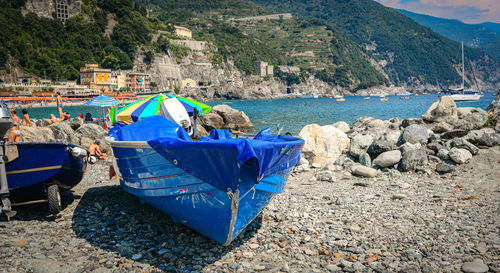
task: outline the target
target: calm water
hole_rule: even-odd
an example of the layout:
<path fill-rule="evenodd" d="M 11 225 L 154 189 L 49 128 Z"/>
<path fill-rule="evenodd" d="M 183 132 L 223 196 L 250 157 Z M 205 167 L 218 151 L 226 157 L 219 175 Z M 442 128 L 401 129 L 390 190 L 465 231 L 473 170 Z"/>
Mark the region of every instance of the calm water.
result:
<path fill-rule="evenodd" d="M 288 131 L 296 135 L 306 124 L 316 123 L 322 125 L 331 124 L 338 121 L 344 121 L 351 123 L 361 116 L 369 116 L 384 120 L 398 116 L 402 118 L 419 117 L 425 112 L 432 103 L 438 100 L 438 95 L 420 95 L 418 96 L 411 96 L 407 99 L 402 99 L 398 96 L 388 96 L 389 100 L 381 102 L 379 97 L 372 97 L 366 101 L 363 97 L 345 97 L 345 102 L 336 102 L 334 98 L 286 99 L 215 101 L 206 103 L 209 105 L 226 104 L 247 114 L 257 130 L 270 127 L 274 133 L 278 124 L 283 128 L 283 132 Z M 106 109 L 97 107 L 75 106 L 71 107 L 64 107 L 64 111 L 68 112 L 73 116 L 90 112 L 95 117 L 103 117 Z M 479 107 L 485 110 L 495 97 L 497 93 L 486 93 L 478 102 L 457 102 L 458 107 Z M 49 108 L 37 108 L 29 109 L 30 116 L 37 118 L 49 117 L 50 113 L 57 114 L 57 110 L 54 106 Z"/>

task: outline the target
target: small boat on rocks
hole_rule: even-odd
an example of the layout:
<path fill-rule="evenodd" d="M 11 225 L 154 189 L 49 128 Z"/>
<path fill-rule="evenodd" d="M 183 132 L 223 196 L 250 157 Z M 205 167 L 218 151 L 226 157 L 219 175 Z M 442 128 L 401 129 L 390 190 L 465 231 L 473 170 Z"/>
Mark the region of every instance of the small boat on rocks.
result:
<path fill-rule="evenodd" d="M 298 137 L 271 134 L 269 129 L 265 129 L 252 138 L 234 138 L 229 131 L 213 129 L 209 137 L 203 137 L 197 142 L 193 141 L 181 126 L 161 116 L 154 116 L 129 125 L 112 128 L 107 139 L 112 149 L 114 167 L 125 191 L 138 197 L 142 202 L 147 203 L 167 214 L 175 221 L 182 223 L 224 245 L 229 245 L 265 207 L 273 197 L 283 191 L 292 167 L 299 161 L 304 141 Z"/>

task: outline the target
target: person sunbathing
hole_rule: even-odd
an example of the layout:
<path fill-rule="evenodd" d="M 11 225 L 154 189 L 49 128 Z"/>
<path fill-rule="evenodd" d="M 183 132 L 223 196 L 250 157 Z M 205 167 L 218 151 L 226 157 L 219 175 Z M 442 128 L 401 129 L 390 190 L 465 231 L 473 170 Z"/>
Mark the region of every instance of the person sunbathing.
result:
<path fill-rule="evenodd" d="M 12 115 L 13 123 L 14 121 L 12 128 L 10 129 L 9 136 L 9 142 L 20 142 L 20 128 L 21 120 L 16 114 L 16 110 L 14 109 L 11 110 Z"/>
<path fill-rule="evenodd" d="M 21 122 L 22 125 L 25 126 L 33 127 L 33 125 L 28 114 L 27 109 L 22 109 L 23 118 Z"/>
<path fill-rule="evenodd" d="M 63 122 L 69 121 L 70 119 L 70 114 L 66 112 L 67 113 L 63 113 L 63 118 L 56 118 L 56 116 L 52 114 L 50 114 L 50 119 L 45 118 L 44 120 L 48 122 L 49 124 L 53 124 Z"/>
<path fill-rule="evenodd" d="M 100 159 L 104 159 L 104 160 L 108 158 L 108 155 L 104 152 L 101 151 L 99 145 L 100 145 L 100 141 L 98 140 L 97 139 L 94 143 L 89 145 L 89 149 L 90 155 L 92 155 L 97 157 Z"/>

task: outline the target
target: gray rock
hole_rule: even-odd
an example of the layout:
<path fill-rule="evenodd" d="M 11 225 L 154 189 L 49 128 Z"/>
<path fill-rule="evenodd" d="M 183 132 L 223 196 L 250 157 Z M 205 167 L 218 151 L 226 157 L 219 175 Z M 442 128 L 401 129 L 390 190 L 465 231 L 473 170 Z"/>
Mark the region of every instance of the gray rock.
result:
<path fill-rule="evenodd" d="M 463 264 L 462 263 L 461 269 L 463 272 L 468 273 L 481 273 L 488 272 L 489 269 L 487 265 L 485 265 L 483 261 L 480 259 L 475 259 L 475 260 L 471 262 L 467 262 Z"/>
<path fill-rule="evenodd" d="M 405 171 L 409 171 L 414 170 L 419 167 L 421 167 L 427 163 L 427 155 L 425 151 L 425 149 L 420 149 L 416 150 L 412 150 L 404 152 L 402 158 L 400 162 L 400 166 L 401 170 Z"/>
<path fill-rule="evenodd" d="M 71 143 L 77 145 L 79 144 L 79 140 L 77 136 L 73 130 L 68 124 L 64 123 L 58 123 L 54 124 L 49 126 L 49 127 L 52 131 L 56 142 L 69 143 Z"/>
<path fill-rule="evenodd" d="M 458 164 L 463 164 L 468 162 L 472 157 L 472 155 L 468 150 L 459 148 L 452 148 L 449 152 L 449 156 L 452 161 Z"/>
<path fill-rule="evenodd" d="M 452 172 L 454 169 L 452 165 L 441 162 L 436 165 L 436 169 L 435 169 L 439 174 L 443 174 Z"/>
<path fill-rule="evenodd" d="M 331 182 L 335 182 L 335 177 L 332 173 L 331 171 L 322 171 L 320 172 L 319 172 L 315 175 L 316 179 L 316 180 L 321 181 Z"/>
<path fill-rule="evenodd" d="M 67 264 L 52 260 L 44 259 L 33 259 L 27 264 L 27 268 L 29 268 L 31 272 L 36 273 L 58 273 L 69 272 L 73 273 L 74 272 L 78 272 L 78 269 L 70 266 Z"/>
<path fill-rule="evenodd" d="M 414 144 L 415 143 L 426 144 L 429 136 L 427 129 L 427 128 L 421 125 L 414 124 L 407 127 L 405 129 L 402 136 L 402 141 L 407 142 Z"/>
<path fill-rule="evenodd" d="M 422 145 L 419 143 L 412 144 L 408 142 L 407 142 L 399 146 L 399 150 L 404 154 L 405 152 L 410 151 L 417 150 L 422 148 Z"/>
<path fill-rule="evenodd" d="M 369 147 L 367 151 L 368 155 L 369 153 L 371 157 L 375 158 L 379 155 L 385 152 L 390 151 L 393 149 L 393 144 L 391 141 L 384 139 L 380 139 L 373 141 L 371 145 Z"/>
<path fill-rule="evenodd" d="M 84 123 L 83 119 L 78 116 L 74 117 L 72 121 L 69 123 L 70 127 L 74 130 L 76 130 Z"/>
<path fill-rule="evenodd" d="M 480 145 L 491 147 L 500 145 L 500 134 L 494 133 L 483 133 L 477 140 L 477 144 Z"/>
<path fill-rule="evenodd" d="M 334 127 L 338 129 L 339 129 L 345 133 L 346 133 L 350 130 L 350 126 L 345 122 L 344 121 L 341 121 L 337 122 L 331 125 Z"/>
<path fill-rule="evenodd" d="M 373 161 L 373 165 L 376 165 L 383 168 L 394 166 L 396 164 L 400 161 L 402 156 L 400 151 L 398 150 L 394 150 L 392 151 L 388 151 L 381 154 L 376 158 Z"/>
<path fill-rule="evenodd" d="M 467 135 L 468 131 L 459 129 L 457 129 L 455 130 L 449 131 L 444 133 L 441 135 L 441 139 L 451 139 L 459 137 L 463 137 Z"/>
<path fill-rule="evenodd" d="M 106 130 L 102 127 L 96 124 L 92 123 L 85 123 L 76 130 L 76 133 L 79 133 L 82 137 L 86 137 L 90 139 L 95 140 L 104 138 L 107 134 Z"/>
<path fill-rule="evenodd" d="M 455 126 L 456 129 L 471 130 L 478 129 L 482 128 L 485 124 L 487 120 L 488 116 L 487 112 L 479 108 L 467 107 L 461 107 L 457 109 L 457 112 L 459 120 Z"/>
<path fill-rule="evenodd" d="M 466 140 L 462 138 L 456 138 L 450 141 L 450 147 L 454 148 L 453 147 L 465 149 L 469 151 L 472 155 L 474 155 L 478 154 L 479 150 L 476 146 Z"/>
<path fill-rule="evenodd" d="M 360 155 L 358 161 L 359 159 L 360 164 L 364 166 L 371 167 L 372 165 L 372 163 L 370 155 L 368 153 L 364 153 Z"/>
<path fill-rule="evenodd" d="M 50 128 L 46 127 L 33 127 L 21 126 L 20 129 L 21 137 L 20 135 L 21 142 L 40 142 L 44 143 L 49 142 L 55 142 L 55 139 L 53 131 Z"/>
<path fill-rule="evenodd" d="M 426 112 L 421 118 L 426 121 L 431 122 L 446 122 L 452 125 L 456 124 L 458 119 L 457 108 L 455 102 L 448 96 L 442 96 L 439 100 L 431 105 Z"/>
<path fill-rule="evenodd" d="M 405 194 L 397 193 L 392 195 L 392 199 L 400 200 L 408 198 L 407 197 Z"/>
<path fill-rule="evenodd" d="M 351 172 L 353 175 L 365 177 L 375 177 L 377 173 L 377 172 L 375 169 L 368 167 L 360 165 L 355 165 L 354 167 L 353 165 Z"/>
<path fill-rule="evenodd" d="M 447 149 L 443 148 L 443 149 L 438 150 L 437 154 L 436 154 L 440 159 L 445 160 L 445 161 L 450 159 L 449 156 L 449 151 Z"/>
<path fill-rule="evenodd" d="M 442 133 L 453 130 L 454 128 L 453 126 L 445 122 L 440 122 L 432 124 L 431 129 L 433 132 L 438 133 Z"/>
<path fill-rule="evenodd" d="M 373 140 L 371 136 L 369 135 L 364 135 L 358 134 L 351 139 L 351 141 L 349 149 L 349 154 L 355 158 L 359 158 L 360 155 L 366 152 L 368 148 L 371 144 Z"/>
<path fill-rule="evenodd" d="M 212 110 L 223 118 L 224 123 L 223 128 L 228 129 L 245 130 L 249 130 L 253 125 L 248 117 L 245 113 L 232 108 L 227 105 L 217 105 L 213 107 L 212 106 Z"/>
<path fill-rule="evenodd" d="M 395 130 L 399 130 L 402 125 L 403 119 L 399 117 L 394 117 L 389 120 L 390 124 L 389 123 L 389 128 Z"/>
<path fill-rule="evenodd" d="M 220 129 L 222 128 L 224 124 L 224 120 L 223 119 L 220 115 L 215 112 L 209 112 L 211 113 L 204 114 L 199 117 L 199 122 L 205 129 L 209 131 L 213 129 Z"/>
<path fill-rule="evenodd" d="M 420 118 L 408 118 L 402 121 L 402 127 L 405 128 L 412 125 L 416 124 L 418 125 L 422 125 L 424 123 L 422 119 Z"/>
<path fill-rule="evenodd" d="M 428 148 L 436 152 L 437 152 L 441 149 L 443 149 L 446 147 L 444 146 L 438 142 L 434 141 L 435 142 L 431 142 L 427 144 L 427 148 Z"/>

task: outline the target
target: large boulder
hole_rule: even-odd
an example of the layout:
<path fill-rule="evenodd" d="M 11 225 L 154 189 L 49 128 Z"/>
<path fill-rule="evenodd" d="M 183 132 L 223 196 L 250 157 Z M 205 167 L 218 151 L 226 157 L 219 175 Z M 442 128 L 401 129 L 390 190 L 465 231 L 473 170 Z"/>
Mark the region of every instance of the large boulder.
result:
<path fill-rule="evenodd" d="M 86 137 L 90 139 L 95 140 L 104 138 L 107 134 L 106 130 L 102 127 L 96 124 L 92 123 L 86 123 L 82 125 L 75 131 L 82 136 L 80 137 Z"/>
<path fill-rule="evenodd" d="M 51 142 L 55 142 L 55 140 L 53 132 L 50 128 L 46 127 L 34 127 L 20 126 L 20 138 L 21 142 L 44 142 L 42 143 Z"/>
<path fill-rule="evenodd" d="M 457 109 L 459 121 L 456 123 L 455 128 L 469 131 L 470 130 L 478 129 L 482 128 L 485 124 L 488 118 L 488 113 L 480 108 L 468 107 L 461 107 Z"/>
<path fill-rule="evenodd" d="M 315 124 L 305 125 L 299 133 L 299 137 L 303 138 L 305 142 L 303 149 L 303 156 L 311 163 L 317 163 L 324 167 L 331 164 L 339 158 L 342 153 L 347 151 L 350 141 L 346 134 L 340 130 L 330 125 L 322 126 Z"/>
<path fill-rule="evenodd" d="M 359 163 L 364 166 L 371 167 L 372 165 L 372 161 L 370 155 L 367 153 L 362 153 L 358 159 Z"/>
<path fill-rule="evenodd" d="M 49 127 L 52 131 L 56 142 L 69 143 L 76 144 L 74 145 L 79 145 L 79 140 L 77 136 L 73 130 L 68 124 L 64 123 L 57 123 L 49 126 Z"/>
<path fill-rule="evenodd" d="M 435 133 L 442 133 L 453 130 L 454 128 L 453 126 L 445 122 L 436 122 L 438 123 L 433 123 L 430 127 L 431 130 Z"/>
<path fill-rule="evenodd" d="M 338 121 L 340 122 L 337 122 L 331 125 L 334 127 L 339 129 L 345 133 L 349 132 L 350 128 L 350 127 L 347 123 L 343 121 Z"/>
<path fill-rule="evenodd" d="M 398 150 L 392 150 L 394 151 L 389 151 L 382 153 L 377 157 L 373 160 L 373 165 L 375 165 L 383 168 L 390 167 L 391 167 L 398 163 L 401 159 L 401 152 Z"/>
<path fill-rule="evenodd" d="M 414 170 L 425 165 L 427 162 L 427 156 L 425 148 L 420 148 L 422 149 L 413 150 L 409 150 L 403 153 L 402 160 L 401 158 L 400 164 L 400 168 L 404 171 L 409 171 Z"/>
<path fill-rule="evenodd" d="M 201 125 L 208 131 L 212 130 L 213 129 L 221 129 L 224 125 L 224 121 L 222 117 L 216 113 L 215 112 L 211 112 L 206 114 L 201 115 L 198 119 L 200 125 Z"/>
<path fill-rule="evenodd" d="M 428 109 L 425 114 L 421 116 L 422 119 L 429 122 L 446 122 L 452 125 L 456 124 L 457 120 L 458 120 L 457 107 L 454 101 L 448 96 L 442 96 L 439 100 L 431 105 Z"/>
<path fill-rule="evenodd" d="M 73 130 L 77 130 L 81 125 L 83 125 L 84 122 L 83 119 L 78 116 L 74 117 L 72 121 L 69 124 L 69 125 Z"/>
<path fill-rule="evenodd" d="M 222 128 L 227 129 L 236 130 L 240 130 L 245 131 L 250 129 L 253 125 L 248 117 L 245 113 L 232 108 L 227 105 L 217 105 L 212 108 L 212 110 L 223 118 L 224 124 Z"/>
<path fill-rule="evenodd" d="M 360 155 L 366 152 L 369 147 L 372 143 L 373 140 L 371 135 L 365 135 L 359 134 L 354 136 L 351 140 L 350 146 L 349 149 L 349 154 L 355 158 L 359 158 Z"/>
<path fill-rule="evenodd" d="M 450 150 L 448 155 L 452 161 L 458 164 L 463 164 L 468 162 L 472 157 L 472 155 L 468 150 L 454 147 Z"/>
<path fill-rule="evenodd" d="M 424 124 L 423 120 L 420 118 L 408 118 L 404 120 L 403 120 L 401 124 L 403 128 L 405 128 L 411 125 L 418 124 L 416 125 L 420 125 Z"/>
<path fill-rule="evenodd" d="M 408 142 L 413 144 L 415 143 L 426 144 L 429 137 L 428 133 L 427 128 L 421 125 L 414 124 L 405 128 L 402 137 L 403 142 Z"/>

